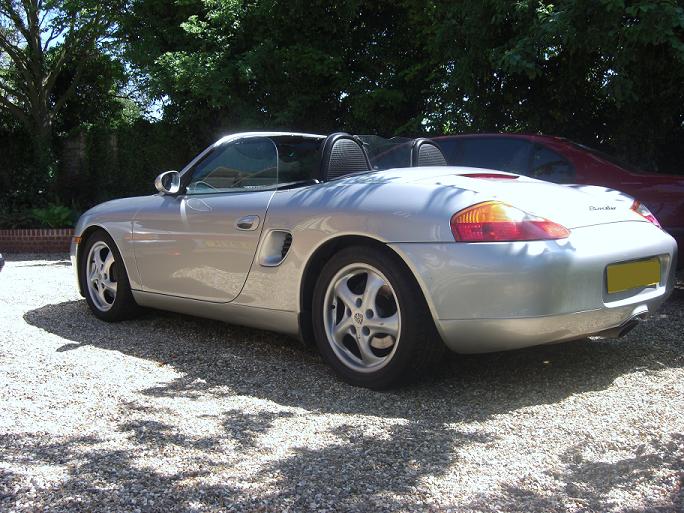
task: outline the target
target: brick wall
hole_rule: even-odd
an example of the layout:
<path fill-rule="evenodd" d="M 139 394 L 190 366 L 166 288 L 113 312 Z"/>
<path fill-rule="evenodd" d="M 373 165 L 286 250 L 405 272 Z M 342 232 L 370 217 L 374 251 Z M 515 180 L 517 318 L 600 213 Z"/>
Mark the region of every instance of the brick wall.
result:
<path fill-rule="evenodd" d="M 0 230 L 0 253 L 56 253 L 69 251 L 71 239 L 73 235 L 73 229 L 69 228 L 63 229 L 22 229 Z"/>

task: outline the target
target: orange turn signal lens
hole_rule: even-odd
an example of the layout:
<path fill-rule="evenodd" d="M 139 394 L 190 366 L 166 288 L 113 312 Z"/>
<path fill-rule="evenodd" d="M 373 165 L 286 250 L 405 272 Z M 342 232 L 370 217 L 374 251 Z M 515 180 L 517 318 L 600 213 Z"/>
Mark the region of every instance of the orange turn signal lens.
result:
<path fill-rule="evenodd" d="M 544 240 L 552 240 L 566 238 L 570 235 L 570 231 L 561 225 L 540 217 L 534 216 L 508 204 L 498 201 L 487 201 L 472 206 L 458 212 L 451 219 L 451 230 L 456 241 L 463 242 L 498 242 Z"/>
<path fill-rule="evenodd" d="M 81 241 L 81 237 L 79 236 L 73 236 L 72 241 L 74 242 L 72 243 L 79 244 Z"/>

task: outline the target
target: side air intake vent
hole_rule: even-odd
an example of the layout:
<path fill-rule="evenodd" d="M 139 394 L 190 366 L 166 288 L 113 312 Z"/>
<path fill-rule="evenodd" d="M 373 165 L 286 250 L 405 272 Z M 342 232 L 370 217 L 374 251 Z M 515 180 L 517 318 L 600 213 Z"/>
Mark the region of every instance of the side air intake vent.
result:
<path fill-rule="evenodd" d="M 287 233 L 283 242 L 281 252 L 281 260 L 284 259 L 288 252 L 290 248 L 292 241 L 292 235 L 289 233 Z"/>
<path fill-rule="evenodd" d="M 285 258 L 290 249 L 292 242 L 292 233 L 282 230 L 272 230 L 265 235 L 264 240 L 259 251 L 259 263 L 263 266 L 269 267 L 278 266 Z"/>

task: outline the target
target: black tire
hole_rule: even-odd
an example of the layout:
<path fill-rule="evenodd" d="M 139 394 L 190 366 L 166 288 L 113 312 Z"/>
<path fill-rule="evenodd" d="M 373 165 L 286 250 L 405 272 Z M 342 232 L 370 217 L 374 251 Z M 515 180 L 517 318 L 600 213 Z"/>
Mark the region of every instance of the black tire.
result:
<path fill-rule="evenodd" d="M 342 249 L 330 259 L 323 268 L 315 286 L 312 308 L 312 322 L 316 342 L 322 356 L 340 377 L 350 384 L 378 390 L 393 387 L 422 377 L 440 358 L 446 349 L 437 331 L 423 295 L 410 272 L 397 256 L 388 251 L 365 246 L 355 246 Z M 328 338 L 325 318 L 327 310 L 337 308 L 329 306 L 330 287 L 334 287 L 333 280 L 348 268 L 358 265 L 369 265 L 384 275 L 395 296 L 396 309 L 400 312 L 399 336 L 395 339 L 396 349 L 386 359 L 384 366 L 376 370 L 366 370 L 361 372 L 350 367 L 336 352 L 340 353 L 339 344 L 333 349 L 334 342 Z M 354 345 L 353 337 L 349 343 L 349 335 L 345 335 L 345 344 Z M 357 318 L 350 316 L 349 320 Z"/>
<path fill-rule="evenodd" d="M 87 238 L 78 263 L 79 280 L 82 285 L 86 300 L 93 314 L 103 321 L 112 322 L 120 321 L 132 318 L 138 313 L 139 308 L 133 297 L 125 266 L 121 255 L 112 238 L 103 230 L 95 231 Z M 110 305 L 106 310 L 97 304 L 103 301 L 97 299 L 97 295 L 87 276 L 91 250 L 96 244 L 100 245 L 104 244 L 110 250 L 114 260 L 107 275 L 111 282 L 116 283 L 116 292 Z M 108 298 L 112 298 L 111 293 Z"/>

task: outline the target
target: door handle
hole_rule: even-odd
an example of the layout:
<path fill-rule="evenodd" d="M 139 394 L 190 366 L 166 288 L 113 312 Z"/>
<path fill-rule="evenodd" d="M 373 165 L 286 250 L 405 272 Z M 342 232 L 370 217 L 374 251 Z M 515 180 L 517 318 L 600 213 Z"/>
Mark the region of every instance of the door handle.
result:
<path fill-rule="evenodd" d="M 256 215 L 250 215 L 240 218 L 236 223 L 236 227 L 240 230 L 244 230 L 248 231 L 255 230 L 259 225 L 260 218 Z"/>

